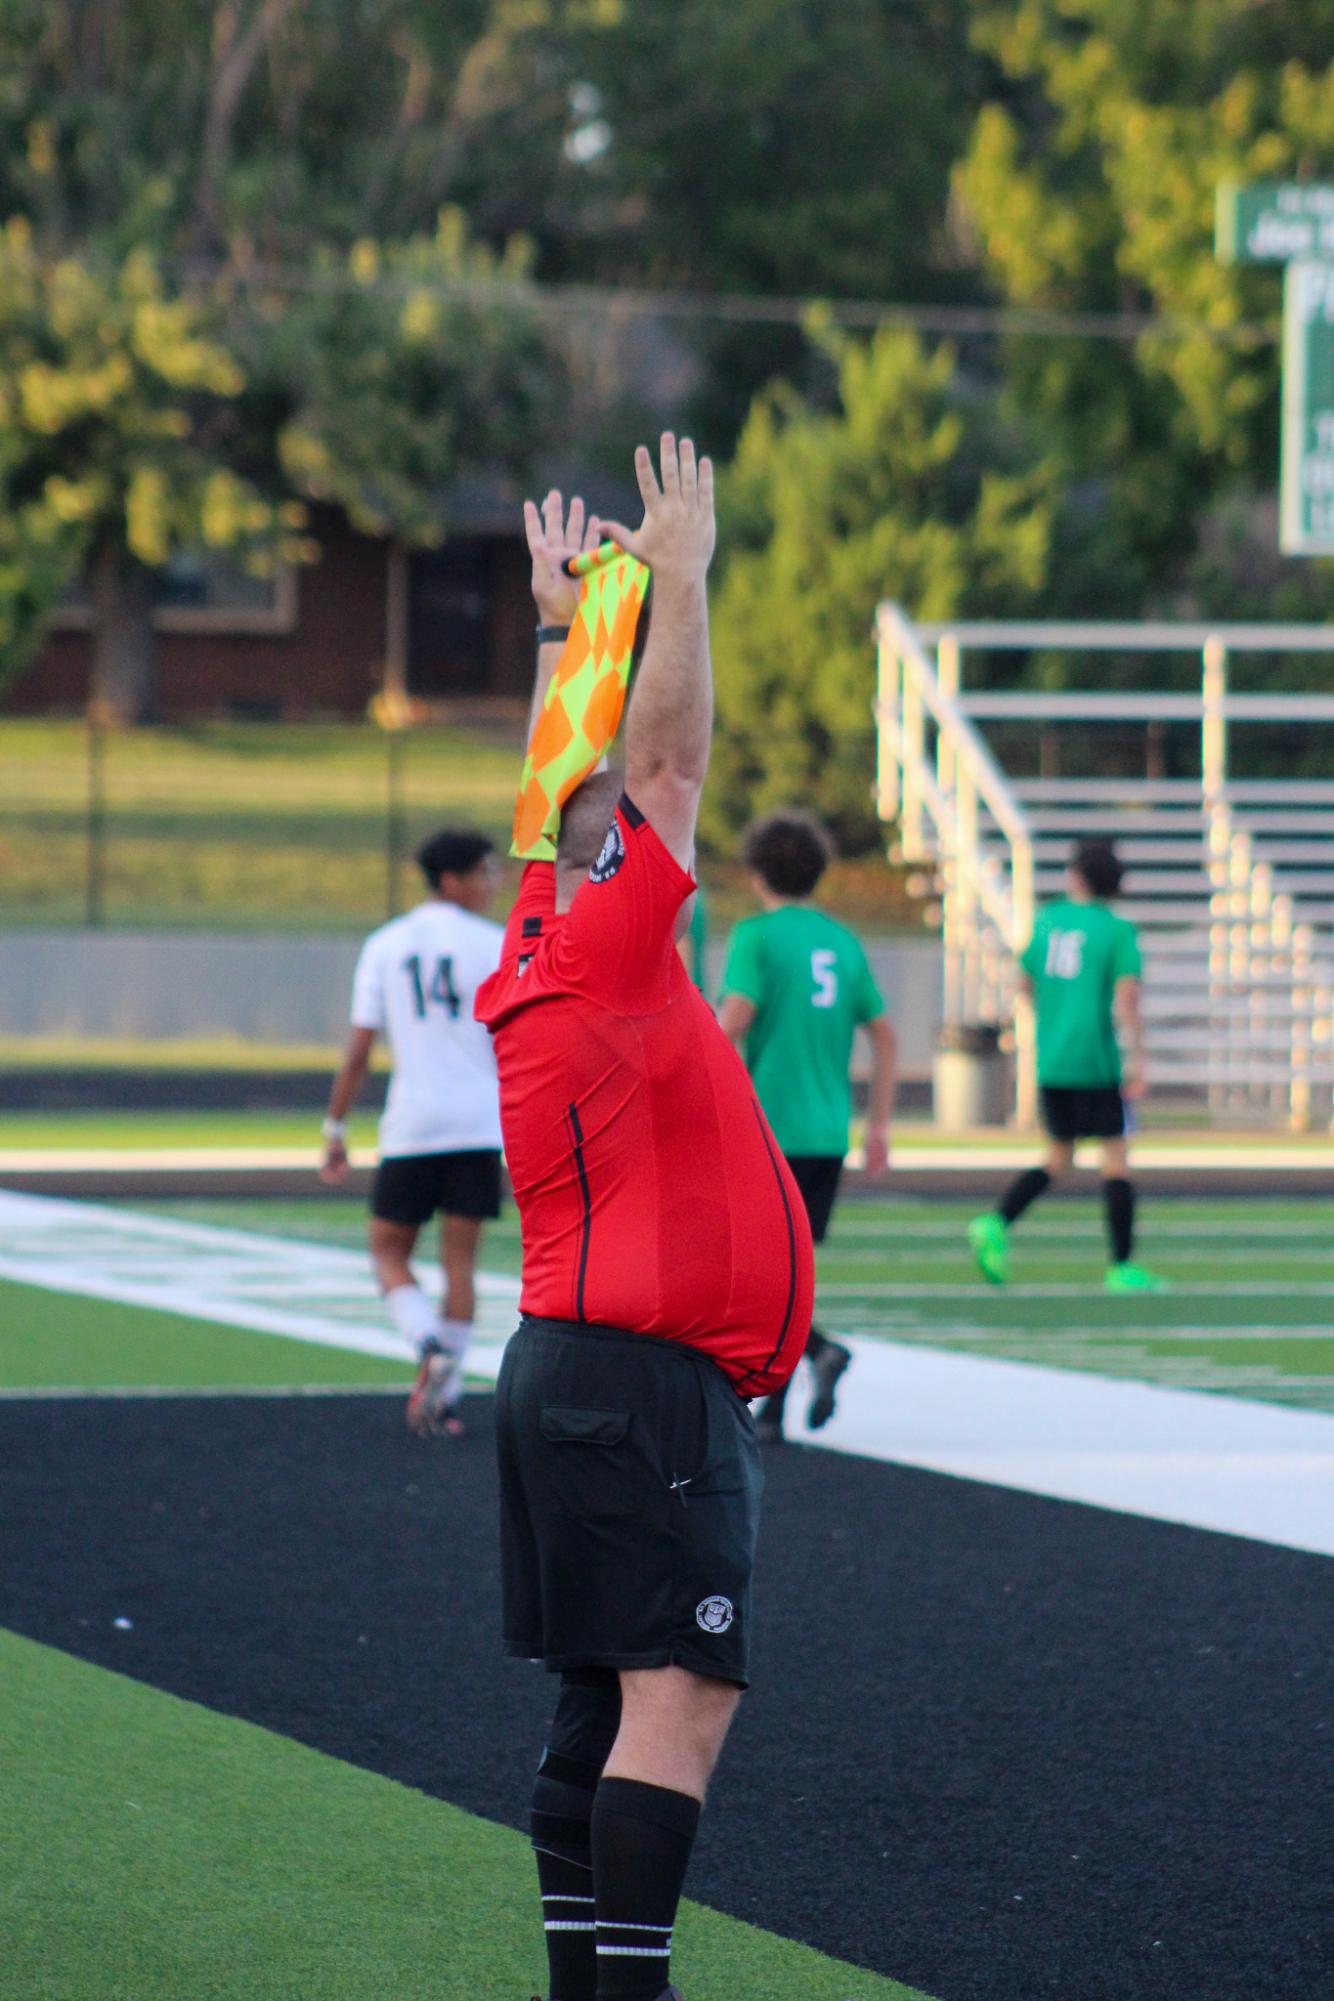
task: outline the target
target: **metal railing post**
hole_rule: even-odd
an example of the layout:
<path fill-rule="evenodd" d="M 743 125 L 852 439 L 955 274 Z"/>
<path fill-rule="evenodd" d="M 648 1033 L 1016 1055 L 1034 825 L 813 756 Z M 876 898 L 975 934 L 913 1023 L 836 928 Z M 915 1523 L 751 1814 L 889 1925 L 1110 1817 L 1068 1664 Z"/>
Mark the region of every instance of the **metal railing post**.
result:
<path fill-rule="evenodd" d="M 900 810 L 901 724 L 901 696 L 902 672 L 898 641 L 883 611 L 877 618 L 877 812 L 882 822 L 894 821 Z"/>
<path fill-rule="evenodd" d="M 925 856 L 924 823 L 921 778 L 925 752 L 925 713 L 918 662 L 906 651 L 901 657 L 902 680 L 901 693 L 902 734 L 900 824 L 904 859 L 920 862 Z"/>
<path fill-rule="evenodd" d="M 1036 1122 L 1038 1101 L 1036 1055 L 1036 1015 L 1031 1005 L 1022 1004 L 1016 1008 L 1015 1023 L 1016 1071 L 1016 1118 L 1021 1127 L 1028 1127 Z M 1011 948 L 1016 957 L 1022 952 L 1032 934 L 1035 916 L 1035 866 L 1032 837 L 1026 834 L 1012 842 L 1012 915 Z"/>
<path fill-rule="evenodd" d="M 1227 711 L 1228 650 L 1221 638 L 1214 634 L 1204 642 L 1203 653 L 1201 747 L 1202 784 L 1206 806 L 1222 801 L 1227 775 Z"/>

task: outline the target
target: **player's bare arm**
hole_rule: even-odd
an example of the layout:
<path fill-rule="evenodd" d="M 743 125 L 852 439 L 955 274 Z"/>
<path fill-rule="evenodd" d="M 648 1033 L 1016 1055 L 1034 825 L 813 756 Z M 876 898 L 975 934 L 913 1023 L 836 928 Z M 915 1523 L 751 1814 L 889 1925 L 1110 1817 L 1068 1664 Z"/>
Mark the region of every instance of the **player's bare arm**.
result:
<path fill-rule="evenodd" d="M 1144 1057 L 1143 1018 L 1141 1002 L 1141 983 L 1137 976 L 1125 975 L 1117 980 L 1114 992 L 1114 1012 L 1124 1045 L 1124 1068 L 1122 1092 L 1127 1099 L 1136 1100 L 1144 1096 L 1146 1087 Z"/>
<path fill-rule="evenodd" d="M 347 1116 L 359 1096 L 367 1075 L 376 1033 L 374 1029 L 355 1027 L 348 1034 L 342 1063 L 332 1086 L 324 1124 L 324 1151 L 319 1177 L 331 1186 L 340 1183 L 348 1173 L 349 1159 L 343 1127 Z"/>
<path fill-rule="evenodd" d="M 713 714 L 706 578 L 716 539 L 713 466 L 707 457 L 697 460 L 693 442 L 664 432 L 660 448 L 660 483 L 647 447 L 638 448 L 634 464 L 646 515 L 637 532 L 608 521 L 604 528 L 623 548 L 647 564 L 653 572 L 653 614 L 626 727 L 626 790 L 681 866 L 691 867 L 699 801 L 708 766 Z"/>
<path fill-rule="evenodd" d="M 897 1037 L 890 1018 L 883 1013 L 863 1025 L 870 1040 L 872 1061 L 865 1142 L 865 1170 L 869 1177 L 876 1178 L 887 1172 L 890 1160 L 890 1131 L 897 1090 Z"/>
<path fill-rule="evenodd" d="M 719 1010 L 719 1021 L 724 1033 L 740 1054 L 744 1056 L 746 1040 L 757 1013 L 755 1004 L 747 998 L 738 994 L 729 994 L 724 997 Z"/>
<path fill-rule="evenodd" d="M 526 500 L 524 507 L 525 532 L 532 565 L 531 586 L 540 628 L 569 628 L 578 608 L 578 586 L 563 567 L 570 557 L 597 548 L 603 531 L 596 515 L 586 516 L 585 504 L 579 496 L 572 497 L 567 512 L 561 491 L 552 487 L 541 506 Z M 527 731 L 529 739 L 543 708 L 548 684 L 558 664 L 564 642 L 561 636 L 539 643 L 535 684 Z"/>

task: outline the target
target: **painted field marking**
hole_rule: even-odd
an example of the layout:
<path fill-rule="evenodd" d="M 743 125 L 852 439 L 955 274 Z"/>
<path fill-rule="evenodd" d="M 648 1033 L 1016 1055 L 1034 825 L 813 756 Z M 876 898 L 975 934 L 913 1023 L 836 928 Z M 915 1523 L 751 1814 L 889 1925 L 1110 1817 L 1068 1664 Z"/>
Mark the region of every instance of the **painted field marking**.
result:
<path fill-rule="evenodd" d="M 828 1448 L 1082 1503 L 1334 1556 L 1334 1416 L 1015 1361 L 945 1352 L 925 1345 L 852 1337 L 856 1366 L 846 1379 L 835 1417 L 812 1441 Z"/>
<path fill-rule="evenodd" d="M 404 1344 L 389 1325 L 363 1252 L 87 1204 L 0 1192 L 0 1276 L 46 1288 L 162 1310 L 341 1349 L 409 1360 Z M 479 1313 L 468 1372 L 493 1380 L 504 1344 L 514 1326 L 519 1288 L 517 1279 L 484 1272 L 478 1276 Z M 423 1261 L 419 1268 L 426 1284 L 439 1286 L 439 1269 Z"/>
<path fill-rule="evenodd" d="M 960 1354 L 895 1340 L 853 1335 L 857 1363 L 832 1423 L 813 1440 L 818 1446 L 1334 1555 L 1334 1416 L 1011 1360 Z M 401 1343 L 381 1323 L 333 1315 L 370 1315 L 377 1305 L 365 1259 L 361 1253 L 172 1219 L 0 1192 L 0 1275 L 49 1288 L 114 1299 L 363 1352 L 402 1355 Z M 483 1307 L 478 1343 L 470 1358 L 479 1376 L 495 1376 L 514 1319 L 518 1281 L 487 1273 L 479 1286 Z M 259 1302 L 255 1288 L 264 1271 L 278 1279 L 328 1277 L 322 1312 Z M 1085 1296 L 1087 1288 L 1056 1288 L 1055 1296 Z M 962 1294 L 959 1288 L 924 1288 L 922 1295 Z"/>
<path fill-rule="evenodd" d="M 1167 1291 L 1156 1296 L 1168 1301 L 1196 1298 L 1334 1298 L 1334 1280 L 1206 1281 L 1174 1280 Z M 820 1298 L 976 1299 L 982 1291 L 981 1280 L 956 1284 L 931 1281 L 819 1282 Z M 1073 1300 L 1111 1297 L 1100 1281 L 1079 1282 L 1016 1283 L 997 1288 L 993 1296 L 998 1300 Z"/>

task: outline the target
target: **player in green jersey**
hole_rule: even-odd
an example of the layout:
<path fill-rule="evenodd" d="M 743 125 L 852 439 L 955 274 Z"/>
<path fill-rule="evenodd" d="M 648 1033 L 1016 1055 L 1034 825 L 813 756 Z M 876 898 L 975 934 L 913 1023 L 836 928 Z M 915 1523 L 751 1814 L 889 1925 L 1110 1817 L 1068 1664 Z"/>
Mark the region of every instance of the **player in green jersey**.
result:
<path fill-rule="evenodd" d="M 762 911 L 738 924 L 731 935 L 722 986 L 720 1023 L 747 1063 L 758 1098 L 803 1196 L 816 1243 L 826 1235 L 847 1148 L 851 1106 L 849 1062 L 855 1031 L 863 1027 L 871 1038 L 872 1066 L 866 1140 L 866 1172 L 877 1177 L 888 1167 L 890 1122 L 895 1095 L 896 1049 L 894 1033 L 862 946 L 853 933 L 810 902 L 834 851 L 827 834 L 811 816 L 791 809 L 771 815 L 748 832 L 743 852 Z M 814 1376 L 814 1395 L 806 1416 L 809 1429 L 820 1429 L 834 1413 L 836 1385 L 852 1359 L 849 1350 L 812 1325 L 805 1352 Z M 786 1389 L 768 1399 L 757 1414 L 757 1429 L 769 1443 L 781 1440 Z"/>
<path fill-rule="evenodd" d="M 1049 1144 L 1044 1165 L 1023 1171 L 1007 1188 L 997 1209 L 974 1219 L 967 1233 L 979 1266 L 986 1279 L 1000 1285 L 1007 1276 L 1009 1227 L 1072 1165 L 1078 1139 L 1096 1137 L 1102 1144 L 1103 1193 L 1110 1252 L 1107 1289 L 1120 1292 L 1155 1289 L 1159 1282 L 1133 1260 L 1135 1198 L 1128 1168 L 1125 1101 L 1138 1099 L 1145 1091 L 1140 1000 L 1141 954 L 1134 925 L 1111 908 L 1124 874 L 1111 842 L 1084 842 L 1076 848 L 1067 873 L 1068 896 L 1042 909 L 1021 960 L 1022 986 L 1036 1007 L 1038 1080 Z M 1127 1044 L 1124 1076 L 1117 1026 Z"/>

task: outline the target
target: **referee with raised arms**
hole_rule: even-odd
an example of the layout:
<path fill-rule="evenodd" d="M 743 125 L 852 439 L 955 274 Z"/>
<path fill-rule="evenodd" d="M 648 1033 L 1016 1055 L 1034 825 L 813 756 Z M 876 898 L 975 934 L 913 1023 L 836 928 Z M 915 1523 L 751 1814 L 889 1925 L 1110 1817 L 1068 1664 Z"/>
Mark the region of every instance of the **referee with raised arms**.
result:
<path fill-rule="evenodd" d="M 712 464 L 664 434 L 658 480 L 647 448 L 634 461 L 646 517 L 637 533 L 608 522 L 603 530 L 653 571 L 652 620 L 626 723 L 624 774 L 593 773 L 564 805 L 554 863 L 529 863 L 505 938 L 499 971 L 480 989 L 476 1011 L 495 1036 L 505 1148 L 524 1235 L 521 1321 L 503 1362 L 495 1403 L 501 1482 L 505 1649 L 560 1674 L 560 1692 L 534 1791 L 531 1815 L 554 2001 L 671 2001 L 671 1935 L 705 1790 L 748 1675 L 753 1557 L 763 1472 L 748 1400 L 787 1380 L 807 1341 L 814 1265 L 803 1204 L 738 1058 L 675 950 L 690 908 L 695 821 L 709 757 L 712 715 L 706 576 L 715 541 Z M 599 526 L 555 493 L 524 510 L 540 625 L 535 720 L 577 600 L 564 561 L 598 542 Z"/>

